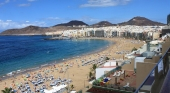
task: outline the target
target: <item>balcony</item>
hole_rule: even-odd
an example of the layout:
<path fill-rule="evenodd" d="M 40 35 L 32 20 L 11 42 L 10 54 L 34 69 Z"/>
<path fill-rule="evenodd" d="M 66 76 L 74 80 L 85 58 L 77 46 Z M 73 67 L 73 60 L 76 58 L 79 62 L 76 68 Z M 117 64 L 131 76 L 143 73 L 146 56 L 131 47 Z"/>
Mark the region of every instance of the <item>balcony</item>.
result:
<path fill-rule="evenodd" d="M 160 59 L 158 62 L 148 75 L 141 85 L 136 89 L 135 93 L 169 93 L 170 89 L 170 81 L 169 83 L 170 79 L 169 80 L 170 76 L 170 72 L 169 69 L 170 57 L 169 59 L 170 55 L 170 47 Z"/>
<path fill-rule="evenodd" d="M 121 69 L 124 64 L 121 64 L 123 65 L 117 67 L 106 74 L 102 76 L 98 79 L 93 82 L 93 84 L 92 88 L 87 91 L 87 92 L 94 93 L 106 93 L 107 90 L 107 93 L 133 93 L 135 91 L 136 81 L 136 75 L 134 75 L 134 71 L 131 71 L 125 70 L 123 74 L 122 72 L 119 76 L 114 76 L 114 73 L 117 72 L 121 71 Z M 128 87 L 125 87 L 125 84 L 126 86 L 128 82 L 129 83 Z M 109 78 L 109 80 L 105 80 L 105 78 Z M 123 73 L 123 70 L 122 71 Z"/>
<path fill-rule="evenodd" d="M 162 55 L 160 59 L 157 63 L 153 68 L 151 71 L 140 85 L 140 86 L 136 88 L 136 77 L 137 76 L 133 75 L 134 71 L 125 71 L 125 74 L 123 74 L 119 77 L 113 77 L 113 75 L 116 71 L 120 71 L 122 66 L 119 66 L 115 69 L 114 69 L 101 77 L 93 82 L 93 87 L 86 92 L 95 93 L 105 93 L 107 90 L 107 93 L 169 93 L 170 89 L 170 73 L 169 69 L 170 57 L 170 48 L 168 48 L 168 50 Z M 103 84 L 105 76 L 110 78 L 110 80 L 104 83 Z M 130 87 L 124 87 L 124 84 L 125 86 L 128 81 L 130 83 Z M 128 78 L 127 76 L 128 74 Z"/>

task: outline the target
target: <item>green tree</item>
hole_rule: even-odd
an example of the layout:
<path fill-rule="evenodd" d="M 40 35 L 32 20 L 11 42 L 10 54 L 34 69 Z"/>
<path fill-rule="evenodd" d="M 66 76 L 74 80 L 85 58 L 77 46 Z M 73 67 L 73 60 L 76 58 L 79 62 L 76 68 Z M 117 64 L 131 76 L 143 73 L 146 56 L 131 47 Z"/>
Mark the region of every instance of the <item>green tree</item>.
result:
<path fill-rule="evenodd" d="M 95 77 L 96 72 L 97 64 L 93 64 L 91 68 L 89 69 L 91 69 L 91 73 L 89 73 L 89 75 L 92 74 L 93 71 L 93 75 L 91 75 Z"/>
<path fill-rule="evenodd" d="M 81 90 L 79 91 L 78 92 L 78 93 L 82 93 L 82 90 Z"/>
<path fill-rule="evenodd" d="M 95 71 L 97 67 L 97 64 L 93 64 L 92 68 L 92 72 L 93 70 L 95 74 L 97 72 Z"/>
<path fill-rule="evenodd" d="M 137 50 L 138 49 L 134 47 L 132 50 L 132 52 Z"/>
<path fill-rule="evenodd" d="M 0 90 L 3 92 L 1 93 L 15 93 L 13 92 L 12 92 L 12 88 L 7 88 L 7 86 L 4 90 Z"/>
<path fill-rule="evenodd" d="M 73 85 L 74 84 L 70 85 L 71 90 L 72 90 L 76 87 Z"/>
<path fill-rule="evenodd" d="M 107 57 L 106 56 L 106 60 L 109 60 L 111 58 Z"/>

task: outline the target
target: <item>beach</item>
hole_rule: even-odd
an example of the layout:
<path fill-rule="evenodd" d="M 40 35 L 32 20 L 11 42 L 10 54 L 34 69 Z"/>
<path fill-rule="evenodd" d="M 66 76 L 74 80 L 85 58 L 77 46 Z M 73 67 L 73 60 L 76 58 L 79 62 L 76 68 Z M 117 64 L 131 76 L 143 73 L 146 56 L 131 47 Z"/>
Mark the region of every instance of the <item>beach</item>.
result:
<path fill-rule="evenodd" d="M 126 52 L 130 53 L 133 47 L 138 48 L 142 46 L 144 44 L 143 41 L 135 40 L 131 39 L 119 38 L 97 38 L 95 39 L 99 39 L 110 40 L 108 41 L 113 42 L 115 43 L 108 46 L 103 50 L 98 52 L 92 53 L 85 55 L 81 56 L 77 56 L 71 59 L 63 59 L 63 62 L 56 64 L 39 68 L 28 72 L 26 72 L 23 74 L 11 77 L 0 81 L 0 90 L 2 90 L 6 87 L 11 87 L 15 89 L 17 89 L 17 88 L 19 84 L 23 84 L 26 82 L 28 82 L 31 90 L 35 91 L 35 87 L 30 81 L 34 80 L 37 78 L 35 77 L 37 74 L 41 74 L 43 78 L 46 77 L 52 77 L 55 79 L 59 78 L 66 79 L 71 79 L 72 82 L 68 85 L 72 85 L 73 84 L 75 88 L 73 90 L 79 91 L 80 90 L 90 85 L 88 80 L 89 78 L 89 74 L 91 66 L 92 68 L 92 64 L 90 65 L 82 66 L 82 60 L 93 60 L 98 59 L 102 56 L 108 57 L 111 59 L 124 59 L 124 54 L 121 53 Z M 50 85 L 50 84 L 52 80 L 47 80 L 42 84 L 40 84 L 46 86 L 48 90 L 52 89 L 52 87 Z M 25 74 L 29 74 L 30 75 L 28 79 L 25 75 Z M 20 93 L 19 91 L 18 93 Z"/>

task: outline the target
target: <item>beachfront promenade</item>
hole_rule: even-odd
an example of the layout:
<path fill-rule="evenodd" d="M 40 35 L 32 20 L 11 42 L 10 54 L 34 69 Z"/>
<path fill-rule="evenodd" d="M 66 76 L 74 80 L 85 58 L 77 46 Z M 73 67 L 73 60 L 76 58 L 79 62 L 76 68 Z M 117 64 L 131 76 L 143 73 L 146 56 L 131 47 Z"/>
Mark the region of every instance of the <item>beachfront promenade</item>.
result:
<path fill-rule="evenodd" d="M 93 64 L 97 64 L 98 66 L 102 66 L 106 61 L 105 62 L 105 57 L 109 57 L 111 59 L 118 59 L 116 60 L 124 59 L 124 55 L 130 52 L 131 52 L 132 48 L 136 47 L 137 48 L 141 47 L 144 43 L 143 41 L 129 39 L 119 38 L 99 38 L 102 39 L 108 40 L 116 43 L 114 44 L 109 46 L 104 50 L 96 53 L 92 53 L 87 55 L 75 57 L 75 58 L 67 60 L 63 60 L 63 62 L 61 63 L 48 66 L 37 69 L 20 75 L 14 76 L 10 77 L 12 78 L 5 79 L 0 81 L 0 90 L 2 90 L 6 87 L 10 87 L 12 88 L 19 93 L 33 93 L 42 91 L 41 92 L 45 89 L 47 91 L 53 90 L 56 86 L 63 86 L 57 91 L 60 91 L 60 93 L 65 92 L 63 91 L 67 88 L 64 88 L 69 86 L 69 90 L 74 90 L 78 91 L 90 85 L 89 81 L 89 73 Z M 70 85 L 74 85 L 74 89 L 73 86 L 71 89 Z"/>

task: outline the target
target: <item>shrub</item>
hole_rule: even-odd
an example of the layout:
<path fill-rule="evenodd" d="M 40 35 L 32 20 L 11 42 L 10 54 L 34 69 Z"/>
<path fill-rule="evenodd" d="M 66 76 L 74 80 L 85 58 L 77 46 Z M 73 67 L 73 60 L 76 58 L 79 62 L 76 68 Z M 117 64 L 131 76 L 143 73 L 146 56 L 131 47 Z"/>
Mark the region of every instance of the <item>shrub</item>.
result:
<path fill-rule="evenodd" d="M 110 88 L 113 86 L 110 84 L 108 84 L 107 87 Z"/>
<path fill-rule="evenodd" d="M 81 89 L 80 91 L 76 92 L 79 93 L 83 93 Z"/>
<path fill-rule="evenodd" d="M 137 50 L 138 49 L 134 47 L 132 50 L 132 52 Z"/>
<path fill-rule="evenodd" d="M 106 60 L 109 60 L 111 58 L 107 57 L 106 56 Z"/>
<path fill-rule="evenodd" d="M 96 79 L 93 83 L 93 85 L 94 85 L 98 86 L 100 82 L 97 80 Z"/>

